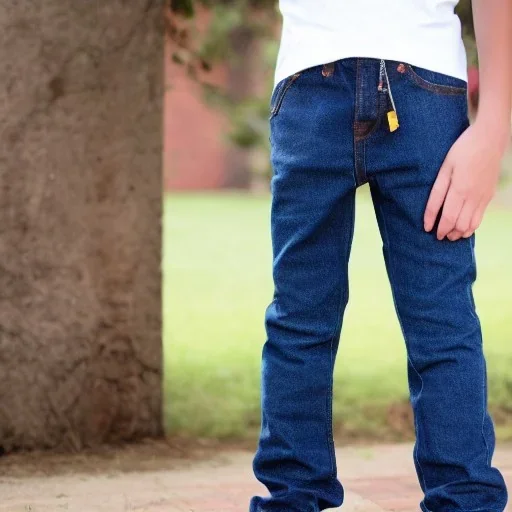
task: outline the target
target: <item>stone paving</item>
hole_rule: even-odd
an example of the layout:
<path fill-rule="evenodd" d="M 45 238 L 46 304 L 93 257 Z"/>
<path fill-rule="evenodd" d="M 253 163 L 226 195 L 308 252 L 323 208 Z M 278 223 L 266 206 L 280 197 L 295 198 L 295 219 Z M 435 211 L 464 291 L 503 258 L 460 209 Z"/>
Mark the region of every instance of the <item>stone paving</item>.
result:
<path fill-rule="evenodd" d="M 168 469 L 172 462 L 161 461 L 158 467 L 134 471 L 100 471 L 96 473 L 68 473 L 44 476 L 10 476 L 3 471 L 0 480 L 0 512 L 108 512 L 247 512 L 247 504 L 251 495 L 266 492 L 253 478 L 251 467 L 252 452 L 222 452 L 203 460 L 191 462 Z M 412 463 L 412 445 L 408 444 L 342 448 L 337 450 L 339 475 L 346 490 L 346 499 L 341 511 L 346 512 L 418 512 L 421 495 Z M 497 451 L 494 461 L 503 471 L 512 489 L 512 446 L 503 446 Z"/>

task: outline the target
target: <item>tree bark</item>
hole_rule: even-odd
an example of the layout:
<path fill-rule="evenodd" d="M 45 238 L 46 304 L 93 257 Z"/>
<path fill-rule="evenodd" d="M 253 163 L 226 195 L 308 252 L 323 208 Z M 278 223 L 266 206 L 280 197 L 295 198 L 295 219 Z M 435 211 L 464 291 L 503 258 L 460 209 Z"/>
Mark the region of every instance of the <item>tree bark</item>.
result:
<path fill-rule="evenodd" d="M 161 434 L 161 380 L 162 376 L 160 251 L 161 247 L 161 189 L 163 62 L 162 0 L 111 0 L 99 2 L 68 0 L 23 1 L 7 0 L 0 4 L 0 252 L 0 450 L 43 448 L 67 450 Z"/>

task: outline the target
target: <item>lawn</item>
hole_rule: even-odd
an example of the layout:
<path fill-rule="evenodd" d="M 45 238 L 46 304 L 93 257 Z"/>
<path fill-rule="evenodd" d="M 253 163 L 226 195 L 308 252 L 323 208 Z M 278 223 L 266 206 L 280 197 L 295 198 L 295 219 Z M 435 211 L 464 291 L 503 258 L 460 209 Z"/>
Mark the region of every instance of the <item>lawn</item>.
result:
<path fill-rule="evenodd" d="M 269 196 L 229 194 L 187 194 L 166 196 L 164 213 L 164 311 L 165 393 L 164 410 L 167 430 L 172 434 L 226 438 L 230 439 L 254 436 L 259 427 L 259 370 L 261 349 L 265 339 L 263 320 L 264 311 L 272 296 L 270 239 L 269 234 Z M 381 252 L 381 244 L 371 202 L 364 189 L 358 196 L 356 231 L 350 264 L 351 298 L 346 314 L 335 372 L 334 418 L 338 431 L 348 435 L 360 434 L 374 438 L 399 438 L 411 433 L 408 417 L 405 348 L 394 310 Z M 484 332 L 490 384 L 490 401 L 502 437 L 508 436 L 509 429 L 505 422 L 512 398 L 512 382 L 509 369 L 512 362 L 512 291 L 511 236 L 512 212 L 502 209 L 492 209 L 480 229 L 477 244 L 479 278 L 474 289 Z"/>

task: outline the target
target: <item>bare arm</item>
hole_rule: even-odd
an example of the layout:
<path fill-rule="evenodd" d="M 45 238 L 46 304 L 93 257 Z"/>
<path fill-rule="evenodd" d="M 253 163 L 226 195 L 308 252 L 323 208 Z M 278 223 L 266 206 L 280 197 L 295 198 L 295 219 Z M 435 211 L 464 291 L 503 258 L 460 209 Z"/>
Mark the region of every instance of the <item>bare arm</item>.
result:
<path fill-rule="evenodd" d="M 512 107 L 512 0 L 473 0 L 473 8 L 475 29 L 479 59 L 480 79 L 479 107 L 477 117 L 477 121 L 488 126 L 503 151 L 506 149 L 510 131 L 510 115 Z"/>
<path fill-rule="evenodd" d="M 473 0 L 473 9 L 480 68 L 480 100 L 476 121 L 456 142 L 447 156 L 432 190 L 425 213 L 425 230 L 431 231 L 442 206 L 443 210 L 437 233 L 438 239 L 447 238 L 453 240 L 471 236 L 480 224 L 484 213 L 495 192 L 499 176 L 501 161 L 508 144 L 510 135 L 510 118 L 512 103 L 512 0 Z"/>

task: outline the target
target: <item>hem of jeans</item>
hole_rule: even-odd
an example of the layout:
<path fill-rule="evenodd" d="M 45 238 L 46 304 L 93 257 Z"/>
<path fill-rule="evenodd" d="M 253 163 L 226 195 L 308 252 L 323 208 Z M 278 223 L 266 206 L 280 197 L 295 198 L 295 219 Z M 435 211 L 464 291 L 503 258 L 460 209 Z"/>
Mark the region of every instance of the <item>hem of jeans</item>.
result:
<path fill-rule="evenodd" d="M 479 509 L 463 510 L 460 512 L 503 512 L 503 509 L 498 509 L 479 508 Z M 420 504 L 420 508 L 422 512 L 434 512 L 429 509 L 426 506 L 422 501 Z"/>
<path fill-rule="evenodd" d="M 426 506 L 422 501 L 420 504 L 420 508 L 422 512 L 433 512 L 431 511 Z"/>
<path fill-rule="evenodd" d="M 502 508 L 498 509 L 478 508 L 480 509 L 461 510 L 460 512 L 504 512 L 504 508 L 503 510 Z M 433 512 L 424 505 L 421 502 L 420 507 L 420 508 L 422 512 Z"/>

